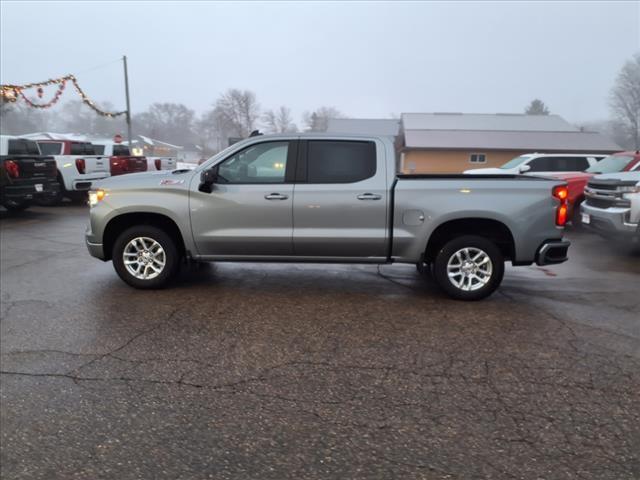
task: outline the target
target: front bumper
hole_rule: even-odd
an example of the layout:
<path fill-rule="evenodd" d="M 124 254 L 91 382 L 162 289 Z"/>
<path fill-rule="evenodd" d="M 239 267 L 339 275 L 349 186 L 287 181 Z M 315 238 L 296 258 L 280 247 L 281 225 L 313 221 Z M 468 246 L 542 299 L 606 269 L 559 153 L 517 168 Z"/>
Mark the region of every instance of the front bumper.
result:
<path fill-rule="evenodd" d="M 567 252 L 571 242 L 564 240 L 550 240 L 543 243 L 536 254 L 536 264 L 541 266 L 562 263 L 568 260 Z"/>
<path fill-rule="evenodd" d="M 630 237 L 638 235 L 639 224 L 630 222 L 629 220 L 631 209 L 624 207 L 597 208 L 583 203 L 581 207 L 581 212 L 590 215 L 590 223 L 582 225 L 588 229 L 604 236 L 617 237 Z"/>

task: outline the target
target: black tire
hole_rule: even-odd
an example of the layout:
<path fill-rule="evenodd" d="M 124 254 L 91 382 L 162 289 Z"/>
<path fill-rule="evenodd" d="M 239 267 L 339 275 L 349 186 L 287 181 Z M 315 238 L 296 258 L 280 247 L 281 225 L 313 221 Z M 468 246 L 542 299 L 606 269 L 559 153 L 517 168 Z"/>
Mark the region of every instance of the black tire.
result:
<path fill-rule="evenodd" d="M 86 205 L 88 202 L 88 192 L 84 191 L 75 191 L 73 192 L 69 192 L 68 191 L 67 196 L 71 201 L 72 203 L 82 205 Z"/>
<path fill-rule="evenodd" d="M 3 205 L 8 211 L 13 212 L 19 212 L 24 210 L 30 207 L 32 202 L 28 201 L 24 201 L 20 202 L 16 201 L 8 201 L 3 204 Z"/>
<path fill-rule="evenodd" d="M 171 236 L 161 229 L 150 225 L 141 225 L 131 227 L 120 234 L 114 244 L 112 252 L 112 259 L 115 270 L 122 280 L 132 287 L 140 289 L 157 289 L 165 287 L 176 275 L 179 269 L 181 257 L 175 241 Z M 144 279 L 138 278 L 128 270 L 124 262 L 123 255 L 126 247 L 132 240 L 139 237 L 142 237 L 153 240 L 159 244 L 164 252 L 164 258 L 165 264 L 157 276 L 149 279 Z"/>
<path fill-rule="evenodd" d="M 504 258 L 498 247 L 491 241 L 481 236 L 465 235 L 450 240 L 437 252 L 433 266 L 433 274 L 436 282 L 440 288 L 452 298 L 460 300 L 474 301 L 485 298 L 493 293 L 501 283 L 504 273 Z M 469 277 L 468 283 L 472 289 L 467 290 L 454 284 L 454 280 L 450 279 L 448 273 L 448 263 L 456 253 L 467 248 L 471 249 L 472 254 L 475 250 L 481 251 L 489 258 L 491 267 L 490 274 L 486 275 L 482 273 L 487 266 L 480 267 L 479 273 L 489 280 L 482 286 L 478 287 L 479 281 L 474 282 L 473 278 Z M 456 278 L 463 282 L 462 276 Z M 475 268 L 470 262 L 468 267 Z"/>

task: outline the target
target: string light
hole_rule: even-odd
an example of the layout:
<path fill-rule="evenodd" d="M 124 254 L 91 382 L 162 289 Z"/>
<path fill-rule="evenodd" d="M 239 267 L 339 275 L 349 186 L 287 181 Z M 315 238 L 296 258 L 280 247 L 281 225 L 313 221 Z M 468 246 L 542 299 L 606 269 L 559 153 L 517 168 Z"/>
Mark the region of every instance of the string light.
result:
<path fill-rule="evenodd" d="M 101 116 L 112 118 L 126 114 L 126 111 L 112 112 L 105 111 L 99 108 L 85 93 L 79 85 L 77 80 L 74 75 L 70 74 L 59 78 L 54 78 L 41 82 L 30 83 L 22 85 L 4 84 L 0 86 L 0 96 L 4 102 L 16 102 L 20 96 L 30 107 L 43 109 L 51 107 L 56 104 L 64 91 L 67 81 L 71 81 L 83 102 Z M 23 91 L 33 88 L 37 88 L 40 94 L 42 87 L 50 86 L 58 84 L 58 88 L 52 100 L 44 104 L 38 104 L 28 99 Z"/>

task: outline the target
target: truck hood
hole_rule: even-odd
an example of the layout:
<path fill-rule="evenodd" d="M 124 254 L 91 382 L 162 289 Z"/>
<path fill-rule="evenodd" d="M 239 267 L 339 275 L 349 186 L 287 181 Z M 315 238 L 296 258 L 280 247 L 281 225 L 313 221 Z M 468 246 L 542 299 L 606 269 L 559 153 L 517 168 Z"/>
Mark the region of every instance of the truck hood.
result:
<path fill-rule="evenodd" d="M 640 171 L 638 172 L 620 172 L 607 174 L 603 174 L 595 176 L 593 180 L 609 180 L 611 179 L 625 181 L 635 181 L 640 182 Z"/>
<path fill-rule="evenodd" d="M 194 170 L 162 170 L 158 171 L 133 173 L 110 177 L 94 183 L 93 188 L 103 188 L 107 190 L 156 188 L 163 185 L 172 186 L 178 186 L 182 185 L 188 187 L 191 178 L 194 173 Z"/>

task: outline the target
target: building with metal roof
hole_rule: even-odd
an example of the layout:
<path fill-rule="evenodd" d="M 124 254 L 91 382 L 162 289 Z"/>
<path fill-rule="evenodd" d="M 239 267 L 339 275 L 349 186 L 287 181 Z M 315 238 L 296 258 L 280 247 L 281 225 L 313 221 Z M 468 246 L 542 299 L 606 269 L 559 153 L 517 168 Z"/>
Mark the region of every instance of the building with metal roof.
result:
<path fill-rule="evenodd" d="M 474 167 L 497 167 L 522 154 L 535 152 L 554 153 L 606 154 L 621 150 L 620 146 L 600 133 L 583 131 L 567 122 L 557 115 L 492 114 L 436 113 L 404 113 L 401 118 L 398 143 L 401 154 L 400 170 L 410 173 L 458 173 Z"/>

